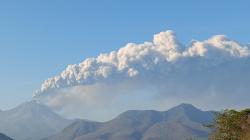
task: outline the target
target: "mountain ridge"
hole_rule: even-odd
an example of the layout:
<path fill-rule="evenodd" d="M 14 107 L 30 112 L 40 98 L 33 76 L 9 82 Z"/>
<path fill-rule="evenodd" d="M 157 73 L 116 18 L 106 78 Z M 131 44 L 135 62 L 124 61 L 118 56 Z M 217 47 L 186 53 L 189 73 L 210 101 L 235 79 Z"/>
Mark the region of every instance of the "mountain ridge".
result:
<path fill-rule="evenodd" d="M 91 122 L 76 122 L 71 125 L 67 127 L 61 132 L 53 136 L 46 139 L 47 140 L 118 140 L 116 139 L 123 140 L 165 140 L 166 138 L 170 140 L 183 140 L 191 136 L 198 137 L 202 139 L 206 139 L 209 132 L 208 128 L 203 127 L 203 123 L 209 123 L 213 118 L 213 112 L 209 111 L 202 111 L 196 108 L 190 104 L 181 104 L 170 109 L 166 111 L 144 110 L 129 110 L 122 113 L 113 119 L 109 121 L 100 123 L 98 121 L 96 125 L 91 124 Z M 87 126 L 92 126 L 90 131 L 84 131 L 90 129 L 83 129 Z M 78 133 L 75 136 L 75 131 L 80 132 L 79 130 L 85 133 Z"/>
<path fill-rule="evenodd" d="M 101 122 L 80 119 L 74 120 L 68 120 L 55 113 L 48 107 L 35 101 L 29 101 L 31 102 L 26 102 L 14 108 L 0 112 L 0 131 L 17 140 L 32 140 L 36 139 L 49 140 L 122 140 L 165 140 L 166 138 L 170 140 L 176 140 L 174 139 L 182 140 L 192 136 L 198 137 L 202 139 L 207 137 L 209 131 L 208 128 L 203 127 L 203 124 L 208 123 L 213 120 L 213 111 L 203 111 L 195 107 L 191 104 L 181 104 L 166 111 L 146 110 L 129 110 L 122 113 L 109 121 Z"/>
<path fill-rule="evenodd" d="M 72 121 L 63 118 L 49 109 L 49 108 L 35 101 L 30 101 L 22 104 L 12 109 L 6 110 L 1 112 L 0 115 L 0 132 L 2 132 L 15 139 L 20 140 L 29 140 L 40 139 L 44 137 L 47 137 L 56 133 L 60 131 L 65 127 L 71 123 Z"/>
<path fill-rule="evenodd" d="M 9 137 L 4 134 L 0 133 L 0 140 L 15 140 Z"/>

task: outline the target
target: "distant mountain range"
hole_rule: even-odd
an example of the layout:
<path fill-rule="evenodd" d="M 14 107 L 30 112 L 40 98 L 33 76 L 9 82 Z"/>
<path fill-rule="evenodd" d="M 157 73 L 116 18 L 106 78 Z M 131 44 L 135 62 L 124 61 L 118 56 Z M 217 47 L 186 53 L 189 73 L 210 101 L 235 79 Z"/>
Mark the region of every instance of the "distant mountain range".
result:
<path fill-rule="evenodd" d="M 0 140 L 13 140 L 13 139 L 1 133 L 0 134 Z"/>
<path fill-rule="evenodd" d="M 67 126 L 73 122 L 70 120 L 65 119 L 53 112 L 47 107 L 43 105 L 39 104 L 34 101 L 30 101 L 32 102 L 27 102 L 20 105 L 13 109 L 0 112 L 0 132 L 1 132 L 17 140 L 38 140 L 52 135 L 60 131 Z"/>
<path fill-rule="evenodd" d="M 17 140 L 90 140 L 185 140 L 192 137 L 193 138 L 206 139 L 210 130 L 202 125 L 207 124 L 211 122 L 214 117 L 214 113 L 210 111 L 202 111 L 189 104 L 182 104 L 167 111 L 141 110 L 132 110 L 124 112 L 115 118 L 107 122 L 98 122 L 83 120 L 70 120 L 62 118 L 47 107 L 34 101 L 30 101 L 20 105 L 13 109 L 0 112 L 0 132 L 1 132 Z"/>
<path fill-rule="evenodd" d="M 207 124 L 212 121 L 214 117 L 214 113 L 210 111 L 202 111 L 189 104 L 182 104 L 167 111 L 162 112 L 150 110 L 139 111 L 137 110 L 131 110 L 123 113 L 114 119 L 110 121 L 102 123 L 100 122 L 94 122 L 79 120 L 73 123 L 67 127 L 61 132 L 53 136 L 46 139 L 47 140 L 185 140 L 188 138 L 193 138 L 206 139 L 210 130 L 202 125 Z"/>

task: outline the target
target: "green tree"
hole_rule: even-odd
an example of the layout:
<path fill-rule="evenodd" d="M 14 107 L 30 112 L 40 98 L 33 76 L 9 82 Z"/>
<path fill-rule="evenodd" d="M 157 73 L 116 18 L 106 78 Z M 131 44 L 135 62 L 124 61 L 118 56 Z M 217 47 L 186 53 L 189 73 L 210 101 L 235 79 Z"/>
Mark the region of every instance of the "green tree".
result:
<path fill-rule="evenodd" d="M 213 128 L 213 131 L 209 138 L 212 140 L 250 140 L 250 136 L 249 138 L 250 132 L 250 109 L 246 109 L 241 111 L 231 110 L 226 110 L 221 113 L 217 113 L 213 124 L 209 126 Z"/>

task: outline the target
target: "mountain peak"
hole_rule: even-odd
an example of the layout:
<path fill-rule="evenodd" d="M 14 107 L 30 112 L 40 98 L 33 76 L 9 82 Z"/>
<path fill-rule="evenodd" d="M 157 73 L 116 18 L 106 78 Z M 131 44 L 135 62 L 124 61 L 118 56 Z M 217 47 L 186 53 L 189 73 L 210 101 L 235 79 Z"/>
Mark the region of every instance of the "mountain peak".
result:
<path fill-rule="evenodd" d="M 171 110 L 178 110 L 181 111 L 179 110 L 188 111 L 202 111 L 191 104 L 186 103 L 182 103 L 182 104 L 176 106 L 170 109 Z"/>
<path fill-rule="evenodd" d="M 4 111 L 0 113 L 0 131 L 14 138 L 15 139 L 23 140 L 40 139 L 55 134 L 64 128 L 72 122 L 71 120 L 66 120 L 68 119 L 63 118 L 54 112 L 48 107 L 35 101 L 28 101 L 12 109 Z M 22 128 L 25 126 L 25 129 Z"/>
<path fill-rule="evenodd" d="M 140 110 L 129 110 L 121 114 L 115 118 L 107 122 L 97 123 L 93 122 L 77 121 L 66 128 L 62 132 L 47 140 L 68 140 L 75 139 L 79 140 L 86 139 L 90 140 L 101 139 L 113 140 L 118 139 L 148 140 L 151 139 L 163 140 L 168 139 L 173 140 L 177 139 L 179 140 L 183 140 L 190 136 L 194 136 L 201 139 L 206 138 L 208 133 L 208 129 L 203 128 L 202 124 L 206 124 L 210 122 L 213 118 L 212 113 L 203 111 L 196 109 L 193 105 L 189 104 L 181 104 L 173 108 L 168 111 Z"/>
<path fill-rule="evenodd" d="M 197 109 L 196 107 L 191 104 L 185 103 L 183 103 L 175 107 L 179 108 L 190 109 L 190 108 Z"/>
<path fill-rule="evenodd" d="M 28 106 L 40 105 L 40 103 L 35 100 L 30 100 L 32 101 L 27 101 L 21 104 L 20 106 L 23 105 L 27 105 L 25 106 L 29 105 Z"/>
<path fill-rule="evenodd" d="M 198 122 L 206 122 L 210 121 L 214 117 L 213 113 L 212 113 L 208 111 L 203 111 L 195 107 L 191 104 L 184 103 L 174 107 L 168 111 L 167 110 L 168 114 L 171 114 L 171 117 L 174 119 L 180 119 L 187 118 L 193 121 Z"/>
<path fill-rule="evenodd" d="M 25 111 L 23 110 L 30 111 L 41 111 L 52 112 L 48 107 L 44 105 L 37 102 L 37 101 L 31 100 L 33 101 L 28 101 L 23 103 L 17 107 L 13 109 L 16 110 L 21 110 Z M 37 113 L 41 114 L 38 112 L 37 112 Z"/>
<path fill-rule="evenodd" d="M 28 107 L 26 106 L 35 106 L 40 104 L 36 101 L 34 100 L 30 100 L 32 101 L 27 101 L 19 105 L 18 107 L 24 106 Z"/>

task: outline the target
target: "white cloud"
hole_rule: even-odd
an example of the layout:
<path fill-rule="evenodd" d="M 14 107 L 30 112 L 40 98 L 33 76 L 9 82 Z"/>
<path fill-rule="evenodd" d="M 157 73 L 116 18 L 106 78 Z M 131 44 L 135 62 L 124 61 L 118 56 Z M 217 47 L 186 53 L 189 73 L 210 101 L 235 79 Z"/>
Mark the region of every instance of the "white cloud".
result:
<path fill-rule="evenodd" d="M 222 35 L 217 35 L 205 41 L 194 41 L 187 47 L 180 44 L 177 40 L 173 31 L 166 31 L 155 35 L 152 42 L 147 42 L 140 44 L 129 43 L 117 51 L 113 51 L 108 54 L 101 54 L 95 58 L 89 58 L 78 64 L 70 65 L 60 74 L 47 80 L 42 84 L 41 88 L 34 93 L 34 98 L 52 106 L 56 106 L 60 108 L 76 103 L 86 107 L 94 107 L 99 102 L 103 103 L 100 107 L 101 111 L 104 103 L 113 106 L 120 101 L 122 107 L 115 106 L 116 110 L 123 108 L 125 109 L 136 107 L 146 108 L 154 106 L 163 107 L 158 104 L 166 104 L 161 102 L 169 99 L 183 101 L 191 101 L 204 106 L 204 104 L 198 102 L 199 99 L 205 100 L 204 97 L 209 97 L 207 104 L 213 101 L 218 103 L 215 98 L 220 97 L 224 97 L 228 98 L 228 106 L 232 103 L 231 99 L 238 94 L 245 97 L 250 90 L 245 82 L 250 82 L 250 73 L 249 58 L 250 54 L 249 45 L 243 45 Z M 135 96 L 140 97 L 145 100 L 135 100 Z M 114 99 L 114 102 L 109 103 L 109 99 Z M 197 98 L 197 100 L 191 100 L 191 98 Z M 119 90 L 122 86 L 123 90 Z M 125 103 L 129 101 L 129 105 Z M 123 100 L 127 97 L 129 99 Z M 69 103 L 64 103 L 66 101 Z"/>

